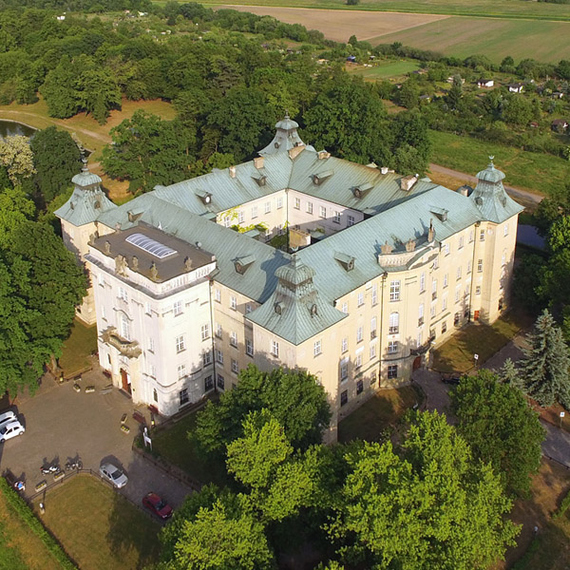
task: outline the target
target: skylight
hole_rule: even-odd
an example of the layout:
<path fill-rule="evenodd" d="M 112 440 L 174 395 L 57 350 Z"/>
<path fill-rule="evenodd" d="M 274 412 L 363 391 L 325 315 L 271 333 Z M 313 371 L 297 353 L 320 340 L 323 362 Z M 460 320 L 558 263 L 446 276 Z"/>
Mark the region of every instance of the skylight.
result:
<path fill-rule="evenodd" d="M 177 251 L 170 248 L 153 239 L 150 238 L 140 233 L 133 233 L 126 238 L 126 241 L 160 259 L 163 259 L 177 253 Z"/>

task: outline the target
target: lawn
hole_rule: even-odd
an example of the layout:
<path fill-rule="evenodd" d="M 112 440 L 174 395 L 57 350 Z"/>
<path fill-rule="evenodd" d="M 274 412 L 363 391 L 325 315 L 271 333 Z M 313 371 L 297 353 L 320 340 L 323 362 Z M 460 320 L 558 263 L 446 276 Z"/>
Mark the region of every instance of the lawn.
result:
<path fill-rule="evenodd" d="M 222 486 L 226 484 L 226 473 L 224 464 L 213 464 L 207 461 L 199 451 L 196 442 L 188 438 L 188 433 L 195 429 L 197 411 L 184 417 L 170 427 L 153 435 L 153 451 L 168 461 L 184 470 L 191 478 L 200 483 L 205 484 L 212 482 Z"/>
<path fill-rule="evenodd" d="M 449 373 L 453 372 L 462 373 L 467 373 L 474 368 L 474 353 L 479 355 L 478 364 L 482 365 L 492 356 L 505 345 L 520 331 L 531 326 L 533 321 L 529 316 L 518 313 L 520 312 L 511 311 L 499 319 L 491 326 L 480 323 L 468 324 L 442 345 L 432 351 L 433 357 L 432 368 L 438 372 Z"/>
<path fill-rule="evenodd" d="M 418 69 L 418 63 L 413 61 L 405 60 L 399 61 L 390 61 L 377 63 L 372 66 L 374 67 L 352 66 L 347 66 L 347 71 L 352 74 L 361 76 L 368 81 L 373 81 L 391 78 L 402 78 L 411 71 Z"/>
<path fill-rule="evenodd" d="M 157 561 L 159 549 L 158 533 L 160 526 L 145 514 L 108 486 L 90 475 L 77 475 L 63 485 L 49 493 L 45 499 L 46 510 L 44 515 L 39 515 L 44 523 L 56 537 L 82 570 L 119 569 L 132 569 L 139 568 Z"/>
<path fill-rule="evenodd" d="M 70 337 L 65 341 L 63 347 L 63 353 L 59 360 L 59 366 L 63 370 L 65 378 L 72 378 L 89 369 L 92 364 L 91 355 L 97 351 L 97 329 L 95 325 L 89 327 L 80 322 L 77 318 L 72 325 Z"/>
<path fill-rule="evenodd" d="M 356 439 L 362 439 L 368 441 L 379 441 L 384 430 L 392 425 L 409 409 L 417 403 L 421 403 L 421 397 L 414 386 L 405 386 L 398 389 L 380 391 L 349 416 L 339 423 L 339 441 L 344 443 Z"/>
<path fill-rule="evenodd" d="M 20 518 L 7 502 L 2 493 L 0 493 L 0 570 L 57 570 L 62 567 L 46 547 L 39 537 L 32 533 L 29 528 Z"/>
<path fill-rule="evenodd" d="M 459 171 L 474 175 L 485 167 L 489 161 L 489 155 L 494 155 L 497 168 L 501 169 L 506 175 L 505 184 L 529 190 L 533 192 L 547 195 L 564 186 L 570 177 L 570 163 L 560 158 L 547 154 L 527 152 L 516 148 L 479 140 L 465 136 L 460 136 L 449 133 L 434 131 L 430 131 L 430 139 L 433 145 L 432 162 Z"/>

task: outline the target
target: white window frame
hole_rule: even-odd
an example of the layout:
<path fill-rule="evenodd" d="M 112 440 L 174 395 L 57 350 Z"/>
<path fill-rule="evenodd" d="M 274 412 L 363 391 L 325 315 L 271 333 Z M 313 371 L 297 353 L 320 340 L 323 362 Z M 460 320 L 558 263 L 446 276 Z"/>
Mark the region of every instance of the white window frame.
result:
<path fill-rule="evenodd" d="M 176 351 L 178 353 L 183 352 L 186 348 L 184 335 L 180 335 L 175 338 Z"/>
<path fill-rule="evenodd" d="M 318 356 L 322 354 L 322 342 L 319 338 L 319 340 L 314 341 L 314 357 Z"/>
<path fill-rule="evenodd" d="M 326 219 L 327 215 L 326 208 L 325 206 L 320 206 L 319 209 L 319 217 L 323 219 Z"/>
<path fill-rule="evenodd" d="M 272 341 L 271 350 L 271 354 L 275 357 L 279 357 L 279 342 L 274 340 Z"/>
<path fill-rule="evenodd" d="M 206 323 L 201 326 L 201 340 L 204 341 L 210 338 L 210 323 Z"/>
<path fill-rule="evenodd" d="M 400 280 L 394 280 L 390 282 L 390 286 L 389 297 L 390 302 L 396 302 L 401 300 L 400 296 L 401 282 Z"/>

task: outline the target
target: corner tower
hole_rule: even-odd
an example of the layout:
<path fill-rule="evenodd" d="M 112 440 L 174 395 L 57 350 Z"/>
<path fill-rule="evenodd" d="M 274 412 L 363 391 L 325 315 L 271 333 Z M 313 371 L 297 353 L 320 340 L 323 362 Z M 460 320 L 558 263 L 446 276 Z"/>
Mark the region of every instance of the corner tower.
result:
<path fill-rule="evenodd" d="M 304 147 L 305 143 L 301 139 L 297 132 L 299 125 L 286 114 L 283 120 L 276 123 L 276 133 L 272 141 L 263 149 L 257 153 L 261 156 L 266 156 L 279 153 L 287 152 L 296 147 Z"/>

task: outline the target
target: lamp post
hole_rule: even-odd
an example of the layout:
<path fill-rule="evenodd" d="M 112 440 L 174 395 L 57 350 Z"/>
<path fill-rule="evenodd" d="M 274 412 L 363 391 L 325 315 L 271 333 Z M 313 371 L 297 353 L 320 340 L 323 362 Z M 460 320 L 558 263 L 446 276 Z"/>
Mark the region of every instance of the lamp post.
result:
<path fill-rule="evenodd" d="M 474 366 L 476 370 L 478 364 L 479 356 L 476 352 L 473 357 L 474 359 Z"/>

